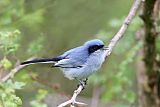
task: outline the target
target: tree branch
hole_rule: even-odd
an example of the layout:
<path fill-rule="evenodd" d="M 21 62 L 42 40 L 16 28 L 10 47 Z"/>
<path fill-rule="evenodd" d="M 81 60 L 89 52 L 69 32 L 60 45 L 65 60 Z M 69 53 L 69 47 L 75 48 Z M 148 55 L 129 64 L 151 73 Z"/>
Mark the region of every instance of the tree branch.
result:
<path fill-rule="evenodd" d="M 15 75 L 13 74 L 15 74 L 27 65 L 21 65 L 19 64 L 14 68 L 5 76 L 0 80 L 3 82 L 4 82 L 8 80 L 9 79 Z M 36 58 L 34 57 L 32 57 L 28 59 L 25 61 L 29 60 L 32 60 Z"/>
<path fill-rule="evenodd" d="M 83 89 L 85 87 L 82 85 L 80 85 L 77 90 L 75 90 L 73 95 L 71 99 L 59 105 L 58 107 L 63 107 L 69 104 L 71 104 L 71 106 L 69 107 L 74 107 L 74 104 L 83 105 L 87 105 L 85 103 L 77 102 L 76 103 L 76 98 L 80 93 Z"/>
<path fill-rule="evenodd" d="M 135 0 L 130 10 L 128 15 L 125 19 L 125 20 L 117 33 L 112 39 L 109 44 L 108 46 L 109 48 L 106 52 L 106 56 L 109 56 L 111 53 L 114 47 L 121 38 L 122 38 L 128 27 L 134 17 L 135 16 L 139 6 L 140 6 L 142 0 Z"/>
<path fill-rule="evenodd" d="M 137 11 L 139 6 L 140 6 L 141 2 L 141 0 L 135 0 L 129 12 L 129 13 L 121 27 L 117 33 L 112 39 L 109 45 L 108 46 L 109 49 L 105 52 L 105 55 L 108 56 L 110 55 L 113 49 L 117 43 L 123 36 L 132 20 L 136 14 Z M 85 105 L 84 103 L 76 102 L 76 98 L 79 93 L 80 95 L 81 90 L 82 92 L 83 87 L 84 86 L 80 85 L 77 90 L 75 90 L 73 95 L 71 99 L 59 105 L 58 107 L 63 107 L 69 104 L 71 104 L 71 106 L 69 107 L 74 107 L 74 104 L 80 104 Z"/>

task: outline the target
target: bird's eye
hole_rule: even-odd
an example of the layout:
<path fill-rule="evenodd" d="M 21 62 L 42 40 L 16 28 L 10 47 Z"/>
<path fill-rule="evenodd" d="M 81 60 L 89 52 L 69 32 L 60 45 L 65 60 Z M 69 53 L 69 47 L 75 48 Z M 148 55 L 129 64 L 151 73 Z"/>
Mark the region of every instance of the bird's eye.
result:
<path fill-rule="evenodd" d="M 99 45 L 101 46 L 97 45 L 96 45 L 89 47 L 88 52 L 89 50 L 89 54 L 93 53 L 94 52 L 103 47 L 104 46 Z"/>
<path fill-rule="evenodd" d="M 94 48 L 92 49 L 97 50 L 99 48 L 98 45 L 96 45 L 92 47 Z"/>

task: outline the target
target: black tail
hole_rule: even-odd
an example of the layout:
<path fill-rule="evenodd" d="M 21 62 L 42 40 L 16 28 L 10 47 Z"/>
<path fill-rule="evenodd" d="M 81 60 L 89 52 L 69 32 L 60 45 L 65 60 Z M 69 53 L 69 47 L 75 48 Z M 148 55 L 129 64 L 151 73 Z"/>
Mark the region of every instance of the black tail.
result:
<path fill-rule="evenodd" d="M 57 58 L 48 58 L 40 59 L 36 59 L 29 61 L 22 62 L 21 65 L 29 64 L 42 63 L 53 63 L 58 61 L 62 59 L 59 57 L 55 57 Z"/>

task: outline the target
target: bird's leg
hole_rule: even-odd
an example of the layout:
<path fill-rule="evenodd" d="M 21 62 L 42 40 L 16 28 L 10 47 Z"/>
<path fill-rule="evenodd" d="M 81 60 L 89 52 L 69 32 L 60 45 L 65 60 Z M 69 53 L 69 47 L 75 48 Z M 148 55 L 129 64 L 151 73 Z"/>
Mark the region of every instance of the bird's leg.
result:
<path fill-rule="evenodd" d="M 87 78 L 83 80 L 84 84 L 87 85 L 88 78 Z"/>
<path fill-rule="evenodd" d="M 84 85 L 82 90 L 84 90 L 86 85 L 87 85 L 88 78 L 85 79 L 81 81 L 83 81 L 83 85 Z"/>
<path fill-rule="evenodd" d="M 78 80 L 79 82 L 80 83 L 76 86 L 79 87 L 80 85 L 84 87 L 85 85 L 85 84 L 83 80 Z"/>
<path fill-rule="evenodd" d="M 80 83 L 76 86 L 79 87 L 81 85 L 83 87 L 83 91 L 85 89 L 85 85 L 87 85 L 87 82 L 88 78 L 87 78 L 83 80 L 79 80 L 77 79 L 79 82 Z"/>

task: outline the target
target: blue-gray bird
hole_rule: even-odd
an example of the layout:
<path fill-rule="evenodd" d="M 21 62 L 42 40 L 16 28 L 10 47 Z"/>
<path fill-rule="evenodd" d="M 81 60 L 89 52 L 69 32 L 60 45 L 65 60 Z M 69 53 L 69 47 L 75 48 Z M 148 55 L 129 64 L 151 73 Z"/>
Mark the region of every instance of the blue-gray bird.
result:
<path fill-rule="evenodd" d="M 85 79 L 89 77 L 90 75 L 94 73 L 100 68 L 102 64 L 105 60 L 105 51 L 108 49 L 107 45 L 106 47 L 102 41 L 98 39 L 96 39 L 88 41 L 81 46 L 77 47 L 65 52 L 65 53 L 59 56 L 53 58 L 35 59 L 30 61 L 22 62 L 21 65 L 29 64 L 42 63 L 54 63 L 53 67 L 57 67 L 61 69 L 66 77 L 70 79 L 76 79 L 80 81 L 80 83 Z"/>

